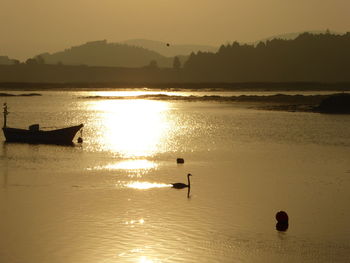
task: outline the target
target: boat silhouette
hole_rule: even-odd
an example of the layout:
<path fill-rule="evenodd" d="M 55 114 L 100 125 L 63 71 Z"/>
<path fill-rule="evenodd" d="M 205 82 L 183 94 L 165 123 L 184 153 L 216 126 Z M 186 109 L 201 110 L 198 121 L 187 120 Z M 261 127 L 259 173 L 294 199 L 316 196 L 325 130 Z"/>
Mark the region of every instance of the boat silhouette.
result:
<path fill-rule="evenodd" d="M 65 145 L 71 144 L 76 134 L 83 126 L 83 124 L 78 125 L 59 129 L 51 130 L 40 130 L 39 124 L 30 125 L 28 129 L 13 128 L 7 127 L 7 115 L 9 114 L 6 103 L 4 103 L 4 119 L 3 132 L 7 142 L 18 142 L 40 144 L 67 144 Z"/>

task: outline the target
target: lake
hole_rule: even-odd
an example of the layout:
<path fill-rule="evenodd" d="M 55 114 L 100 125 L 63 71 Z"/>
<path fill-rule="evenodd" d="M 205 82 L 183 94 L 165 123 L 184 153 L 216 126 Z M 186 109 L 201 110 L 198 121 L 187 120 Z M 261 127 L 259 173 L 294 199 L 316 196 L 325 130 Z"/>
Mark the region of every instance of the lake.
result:
<path fill-rule="evenodd" d="M 150 94 L 142 90 L 138 92 L 122 91 L 39 91 L 43 97 L 2 97 L 0 102 L 6 102 L 9 108 L 8 127 L 25 127 L 38 122 L 42 128 L 51 129 L 83 123 L 83 143 L 73 146 L 38 145 L 5 143 L 3 133 L 0 137 L 0 262 L 50 263 L 169 262 L 348 262 L 350 253 L 350 115 L 333 115 L 304 112 L 270 111 L 238 106 L 234 103 L 174 101 L 139 99 L 111 99 L 111 97 Z M 276 231 L 275 213 L 282 210 L 289 214 L 289 229 L 284 232 Z M 170 183 L 187 182 L 187 173 L 192 173 L 190 191 L 173 189 Z M 164 93 L 183 96 L 213 93 L 179 92 Z M 185 164 L 176 164 L 179 157 L 184 158 Z M 225 96 L 234 94 L 216 92 L 215 95 Z"/>

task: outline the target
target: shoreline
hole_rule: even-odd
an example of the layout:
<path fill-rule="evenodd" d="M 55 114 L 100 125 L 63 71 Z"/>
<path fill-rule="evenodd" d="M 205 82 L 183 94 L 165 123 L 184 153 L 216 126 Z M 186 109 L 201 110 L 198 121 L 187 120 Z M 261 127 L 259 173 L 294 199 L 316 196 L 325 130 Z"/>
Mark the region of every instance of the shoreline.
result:
<path fill-rule="evenodd" d="M 312 112 L 325 113 L 350 114 L 350 93 L 338 92 L 336 93 L 319 95 L 294 95 L 278 93 L 273 95 L 247 95 L 231 96 L 209 95 L 200 96 L 198 95 L 192 95 L 188 96 L 180 95 L 154 94 L 148 94 L 133 96 L 86 96 L 78 97 L 78 99 L 107 100 L 135 100 L 139 99 L 144 100 L 173 101 L 196 102 L 207 102 L 230 103 L 238 106 L 263 110 L 285 111 L 292 112 Z M 0 97 L 22 97 L 43 96 L 39 93 L 24 93 L 20 94 L 0 93 Z M 327 105 L 327 100 L 331 103 Z"/>
<path fill-rule="evenodd" d="M 284 94 L 268 95 L 251 95 L 229 96 L 218 96 L 214 95 L 196 96 L 193 95 L 189 96 L 182 96 L 158 94 L 120 97 L 118 96 L 92 96 L 80 97 L 80 99 L 112 100 L 141 99 L 164 101 L 173 101 L 196 102 L 206 102 L 229 103 L 240 107 L 264 110 L 286 111 L 293 112 L 319 112 L 316 110 L 322 101 L 333 96 L 337 96 L 343 93 L 334 93 L 327 95 L 288 95 Z"/>
<path fill-rule="evenodd" d="M 169 83 L 157 83 L 145 82 L 141 83 L 109 82 L 95 82 L 64 82 L 60 83 L 30 82 L 0 82 L 0 90 L 8 91 L 11 90 L 15 91 L 52 90 L 66 91 L 71 90 L 87 91 L 114 90 L 132 90 L 136 89 L 151 90 L 178 91 L 184 90 L 185 91 L 263 91 L 272 92 L 295 91 L 332 91 L 337 92 L 350 91 L 350 82 L 313 82 L 301 81 L 299 82 L 208 82 L 202 83 L 198 82 L 188 83 L 175 82 Z"/>

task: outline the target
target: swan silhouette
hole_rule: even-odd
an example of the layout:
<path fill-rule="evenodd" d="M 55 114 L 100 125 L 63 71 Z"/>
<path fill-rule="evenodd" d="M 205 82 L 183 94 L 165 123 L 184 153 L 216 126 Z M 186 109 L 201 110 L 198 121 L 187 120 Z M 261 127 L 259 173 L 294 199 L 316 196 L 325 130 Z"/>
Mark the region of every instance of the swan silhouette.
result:
<path fill-rule="evenodd" d="M 190 176 L 192 176 L 192 174 L 187 174 L 188 184 L 180 183 L 172 183 L 172 187 L 178 189 L 179 189 L 188 188 L 186 187 L 190 188 Z"/>

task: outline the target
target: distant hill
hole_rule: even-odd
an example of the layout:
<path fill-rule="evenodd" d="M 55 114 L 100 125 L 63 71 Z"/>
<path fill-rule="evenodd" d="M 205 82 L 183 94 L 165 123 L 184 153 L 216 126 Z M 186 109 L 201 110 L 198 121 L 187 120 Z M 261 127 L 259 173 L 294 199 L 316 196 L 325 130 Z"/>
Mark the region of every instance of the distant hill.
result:
<path fill-rule="evenodd" d="M 126 67 L 143 67 L 149 65 L 151 61 L 156 61 L 159 67 L 172 67 L 173 59 L 174 58 L 166 57 L 154 51 L 140 47 L 119 43 L 109 43 L 106 40 L 89 42 L 82 45 L 72 47 L 63 51 L 57 52 L 52 54 L 46 53 L 39 55 L 43 59 L 46 64 L 82 65 L 95 66 Z M 179 59 L 184 60 L 184 57 Z"/>
<path fill-rule="evenodd" d="M 205 45 L 194 45 L 180 44 L 182 45 L 162 42 L 144 39 L 130 39 L 132 40 L 127 40 L 120 43 L 122 43 L 133 46 L 142 47 L 156 52 L 164 56 L 168 57 L 172 57 L 182 55 L 184 56 L 189 55 L 193 52 L 196 52 L 195 53 L 199 51 L 206 52 L 216 52 L 218 49 L 218 47 L 211 46 Z"/>
<path fill-rule="evenodd" d="M 350 83 L 349 69 L 350 65 L 350 32 L 343 34 L 332 34 L 328 31 L 320 34 L 302 33 L 294 39 L 284 39 L 278 38 L 255 44 L 242 44 L 235 42 L 221 46 L 217 52 L 200 52 L 192 53 L 182 67 L 172 67 L 175 58 L 164 56 L 156 52 L 140 47 L 131 46 L 119 43 L 107 43 L 107 40 L 91 42 L 52 54 L 42 54 L 40 57 L 29 59 L 24 63 L 18 63 L 14 65 L 0 65 L 0 81 L 7 82 L 54 82 L 125 83 L 129 84 L 138 83 L 236 83 L 248 82 L 253 83 L 307 83 L 311 82 L 324 83 Z"/>

